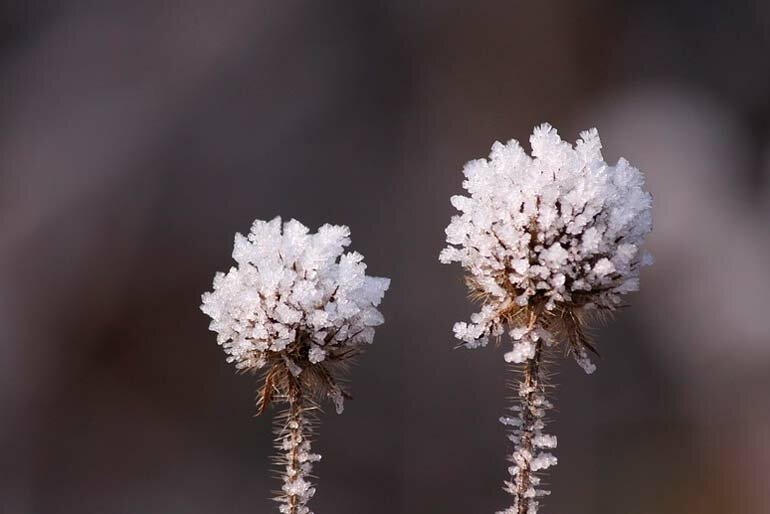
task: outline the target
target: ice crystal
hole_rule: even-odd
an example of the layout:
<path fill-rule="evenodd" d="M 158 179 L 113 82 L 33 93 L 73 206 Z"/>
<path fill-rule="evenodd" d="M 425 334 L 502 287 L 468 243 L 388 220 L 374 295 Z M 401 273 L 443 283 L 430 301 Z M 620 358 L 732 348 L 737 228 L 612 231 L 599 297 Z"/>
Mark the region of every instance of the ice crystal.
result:
<path fill-rule="evenodd" d="M 389 286 L 389 279 L 367 276 L 363 256 L 356 252 L 343 253 L 344 248 L 350 244 L 349 227 L 325 224 L 312 235 L 306 226 L 293 219 L 284 223 L 277 217 L 270 221 L 255 220 L 247 237 L 236 233 L 232 257 L 238 263 L 226 273 L 217 273 L 214 279 L 213 290 L 202 295 L 202 311 L 211 317 L 210 329 L 217 333 L 217 342 L 226 350 L 227 360 L 239 369 L 258 370 L 270 364 L 284 367 L 294 378 L 299 377 L 307 370 L 318 375 L 316 381 L 334 401 L 338 411 L 342 409 L 344 395 L 322 365 L 346 359 L 373 340 L 376 326 L 383 324 L 384 318 L 377 308 Z"/>
<path fill-rule="evenodd" d="M 458 262 L 465 268 L 472 291 L 485 301 L 481 311 L 471 316 L 470 322 L 457 322 L 454 327 L 455 336 L 468 347 L 485 346 L 490 338 L 504 335 L 507 326 L 515 348 L 505 356 L 509 362 L 522 363 L 532 356 L 533 346 L 521 337 L 522 323 L 507 323 L 519 312 L 541 307 L 552 312 L 568 307 L 612 309 L 620 305 L 624 294 L 637 290 L 640 266 L 651 261 L 641 248 L 645 235 L 651 231 L 651 196 L 643 190 L 644 181 L 641 173 L 622 158 L 613 166 L 606 163 L 601 154 L 601 143 L 596 129 L 584 131 L 574 147 L 561 139 L 551 125 L 543 124 L 535 129 L 531 137 L 532 157 L 514 140 L 493 145 L 489 158 L 470 161 L 465 165 L 463 186 L 470 196 L 453 196 L 450 203 L 462 213 L 453 217 L 446 231 L 448 246 L 439 254 L 442 263 Z M 587 372 L 593 369 L 581 340 L 573 346 L 577 360 Z"/>

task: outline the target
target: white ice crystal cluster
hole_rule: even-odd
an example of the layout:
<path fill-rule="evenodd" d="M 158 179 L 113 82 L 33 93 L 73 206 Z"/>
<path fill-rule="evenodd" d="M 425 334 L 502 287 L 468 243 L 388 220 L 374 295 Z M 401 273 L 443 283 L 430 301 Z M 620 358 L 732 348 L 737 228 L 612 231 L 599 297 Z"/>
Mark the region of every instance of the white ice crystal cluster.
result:
<path fill-rule="evenodd" d="M 212 318 L 210 329 L 217 333 L 217 342 L 224 347 L 228 361 L 240 369 L 258 369 L 264 367 L 271 356 L 282 358 L 293 375 L 298 376 L 306 366 L 321 363 L 342 353 L 373 341 L 376 326 L 383 324 L 384 318 L 377 308 L 389 286 L 390 279 L 365 275 L 366 266 L 360 253 L 342 251 L 350 243 L 348 226 L 325 224 L 312 235 L 306 226 L 293 219 L 284 223 L 279 216 L 269 221 L 255 220 L 247 237 L 236 233 L 232 257 L 238 263 L 226 273 L 216 273 L 212 291 L 203 294 L 201 310 Z"/>
<path fill-rule="evenodd" d="M 506 316 L 519 308 L 540 306 L 551 312 L 560 305 L 607 309 L 618 307 L 624 294 L 638 289 L 639 268 L 650 261 L 641 248 L 644 238 L 651 230 L 651 195 L 643 190 L 644 180 L 640 171 L 621 158 L 614 167 L 606 163 L 601 153 L 601 143 L 596 129 L 584 131 L 574 147 L 561 139 L 554 127 L 544 124 L 535 129 L 530 139 L 532 154 L 531 158 L 515 140 L 493 144 L 489 159 L 472 160 L 464 168 L 464 187 L 469 196 L 453 196 L 450 203 L 462 213 L 454 216 L 446 230 L 448 246 L 441 252 L 440 261 L 444 263 L 458 262 L 466 269 L 472 289 L 484 299 L 483 309 L 471 316 L 471 323 L 456 322 L 453 333 L 468 347 L 485 346 L 490 337 L 500 337 L 507 329 L 514 342 L 514 350 L 506 355 L 506 361 L 524 363 L 535 351 L 531 340 L 546 336 L 535 327 L 506 326 Z M 584 353 L 582 361 L 588 369 L 592 366 Z"/>
<path fill-rule="evenodd" d="M 321 461 L 321 455 L 312 452 L 310 442 L 306 434 L 310 432 L 307 426 L 307 421 L 302 414 L 297 417 L 289 419 L 279 443 L 285 468 L 282 474 L 284 483 L 280 494 L 276 499 L 279 503 L 279 513 L 284 514 L 313 514 L 307 504 L 315 494 L 316 488 L 310 481 L 312 473 L 313 463 Z"/>

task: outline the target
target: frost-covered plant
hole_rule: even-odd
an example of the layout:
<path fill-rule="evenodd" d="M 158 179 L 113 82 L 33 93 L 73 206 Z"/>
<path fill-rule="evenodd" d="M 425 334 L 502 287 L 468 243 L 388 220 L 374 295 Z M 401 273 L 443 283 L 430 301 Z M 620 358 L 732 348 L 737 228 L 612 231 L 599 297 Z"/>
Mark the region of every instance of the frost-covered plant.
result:
<path fill-rule="evenodd" d="M 277 441 L 283 486 L 278 500 L 281 514 L 312 514 L 307 504 L 316 491 L 310 480 L 312 465 L 322 458 L 310 450 L 313 420 L 321 400 L 330 398 L 339 414 L 343 411 L 344 399 L 349 396 L 339 383 L 339 371 L 373 341 L 376 326 L 385 321 L 377 308 L 389 286 L 390 279 L 367 276 L 362 255 L 356 252 L 342 253 L 350 243 L 348 226 L 322 225 L 314 235 L 296 219 L 284 223 L 277 217 L 268 222 L 255 220 L 247 237 L 236 233 L 233 254 L 237 265 L 215 275 L 212 292 L 203 293 L 201 310 L 212 319 L 210 326 L 228 356 L 227 361 L 244 371 L 263 371 L 257 402 L 258 415 L 274 402 L 286 404 L 286 410 L 277 418 Z"/>
<path fill-rule="evenodd" d="M 453 196 L 450 203 L 462 213 L 454 216 L 446 230 L 448 246 L 440 253 L 441 263 L 459 262 L 467 273 L 466 280 L 472 296 L 483 303 L 480 312 L 472 314 L 470 322 L 455 323 L 454 334 L 467 348 L 481 347 L 507 333 L 513 346 L 504 359 L 519 373 L 516 391 L 519 401 L 500 421 L 510 429 L 509 439 L 515 444 L 505 488 L 515 499 L 504 514 L 535 514 L 541 497 L 549 493 L 539 486 L 537 472 L 555 465 L 558 460 L 548 451 L 556 447 L 556 437 L 543 433 L 545 415 L 552 406 L 546 398 L 546 376 L 543 370 L 545 355 L 563 343 L 587 374 L 596 370 L 588 355 L 595 351 L 585 333 L 584 325 L 591 314 L 612 311 L 621 305 L 624 294 L 638 289 L 640 267 L 652 261 L 641 249 L 644 238 L 651 230 L 651 197 L 644 189 L 643 175 L 622 158 L 613 167 L 604 161 L 597 129 L 584 131 L 574 147 L 560 138 L 556 130 L 546 123 L 535 129 L 530 139 L 532 156 L 527 155 L 517 141 L 493 144 L 489 158 L 467 162 L 463 187 L 470 196 Z"/>

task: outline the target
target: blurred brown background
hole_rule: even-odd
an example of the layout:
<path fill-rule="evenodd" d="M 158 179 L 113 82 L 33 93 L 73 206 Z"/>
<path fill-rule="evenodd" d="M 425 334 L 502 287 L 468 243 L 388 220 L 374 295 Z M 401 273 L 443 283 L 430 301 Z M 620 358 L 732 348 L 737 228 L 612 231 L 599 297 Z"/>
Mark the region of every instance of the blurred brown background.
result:
<path fill-rule="evenodd" d="M 584 128 L 599 127 L 608 161 L 623 156 L 646 172 L 655 200 L 655 229 L 648 244 L 658 263 L 642 273 L 642 290 L 613 322 L 595 333 L 603 358 L 596 374 L 588 378 L 569 360 L 558 364 L 558 465 L 549 478 L 553 492 L 543 512 L 570 514 L 770 513 L 770 334 L 767 321 L 770 298 L 770 4 L 764 1 L 610 0 L 522 2 L 202 1 L 0 2 L 0 513 L 273 513 L 270 418 L 253 418 L 254 378 L 233 373 L 198 307 L 200 293 L 209 288 L 214 272 L 229 267 L 233 232 L 247 230 L 253 218 L 295 217 L 314 228 L 325 221 L 348 224 L 372 274 L 394 278 L 382 308 L 388 320 L 351 377 L 356 399 L 341 417 L 327 412 L 320 433 L 319 493 L 312 504 L 319 514 L 491 513 L 504 506 L 505 435 L 496 420 L 506 406 L 503 350 L 453 351 L 451 324 L 471 313 L 458 267 L 441 266 L 437 260 L 465 161 L 486 155 L 493 140 L 527 139 L 533 125 L 549 120 L 570 141 Z"/>

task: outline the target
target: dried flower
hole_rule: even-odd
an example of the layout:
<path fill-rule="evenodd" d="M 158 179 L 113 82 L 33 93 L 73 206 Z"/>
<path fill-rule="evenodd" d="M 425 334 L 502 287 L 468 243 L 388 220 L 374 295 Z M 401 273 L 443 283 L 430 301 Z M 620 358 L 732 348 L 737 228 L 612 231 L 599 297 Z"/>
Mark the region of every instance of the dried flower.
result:
<path fill-rule="evenodd" d="M 316 491 L 308 480 L 312 464 L 321 457 L 310 452 L 310 438 L 312 419 L 320 400 L 331 398 L 338 413 L 342 412 L 345 398 L 349 396 L 339 383 L 338 372 L 374 338 L 374 328 L 385 321 L 377 308 L 389 286 L 390 279 L 366 276 L 363 256 L 357 252 L 343 253 L 343 248 L 350 244 L 349 227 L 324 224 L 314 235 L 296 219 L 284 223 L 277 217 L 268 222 L 256 220 L 247 237 L 236 233 L 233 256 L 238 265 L 227 272 L 215 274 L 213 291 L 203 294 L 201 310 L 212 318 L 210 328 L 236 368 L 247 371 L 263 370 L 263 381 L 258 393 L 258 414 L 273 402 L 288 403 L 287 411 L 279 418 L 277 446 L 282 455 L 279 461 L 285 467 L 280 512 L 287 514 L 310 514 L 306 504 Z"/>
<path fill-rule="evenodd" d="M 651 196 L 643 190 L 643 175 L 622 158 L 612 167 L 603 160 L 597 129 L 585 131 L 574 147 L 560 138 L 552 126 L 543 123 L 531 135 L 532 157 L 528 156 L 516 140 L 493 145 L 489 159 L 474 160 L 465 165 L 463 186 L 471 196 L 453 196 L 451 202 L 462 214 L 454 216 L 446 230 L 448 246 L 440 253 L 442 263 L 459 262 L 467 273 L 467 282 L 472 296 L 483 303 L 481 311 L 472 315 L 470 322 L 455 323 L 454 334 L 468 348 L 480 347 L 508 332 L 514 347 L 504 355 L 507 362 L 522 365 L 515 416 L 502 418 L 512 429 L 510 438 L 516 446 L 506 488 L 514 497 L 514 505 L 504 513 L 534 514 L 544 490 L 538 488 L 539 479 L 534 473 L 556 463 L 556 458 L 541 450 L 556 447 L 556 438 L 542 434 L 544 412 L 551 407 L 544 394 L 543 353 L 562 342 L 588 374 L 595 369 L 588 355 L 594 350 L 583 329 L 589 313 L 612 311 L 621 305 L 623 294 L 637 290 L 640 267 L 652 261 L 641 249 L 644 238 L 651 230 Z"/>

